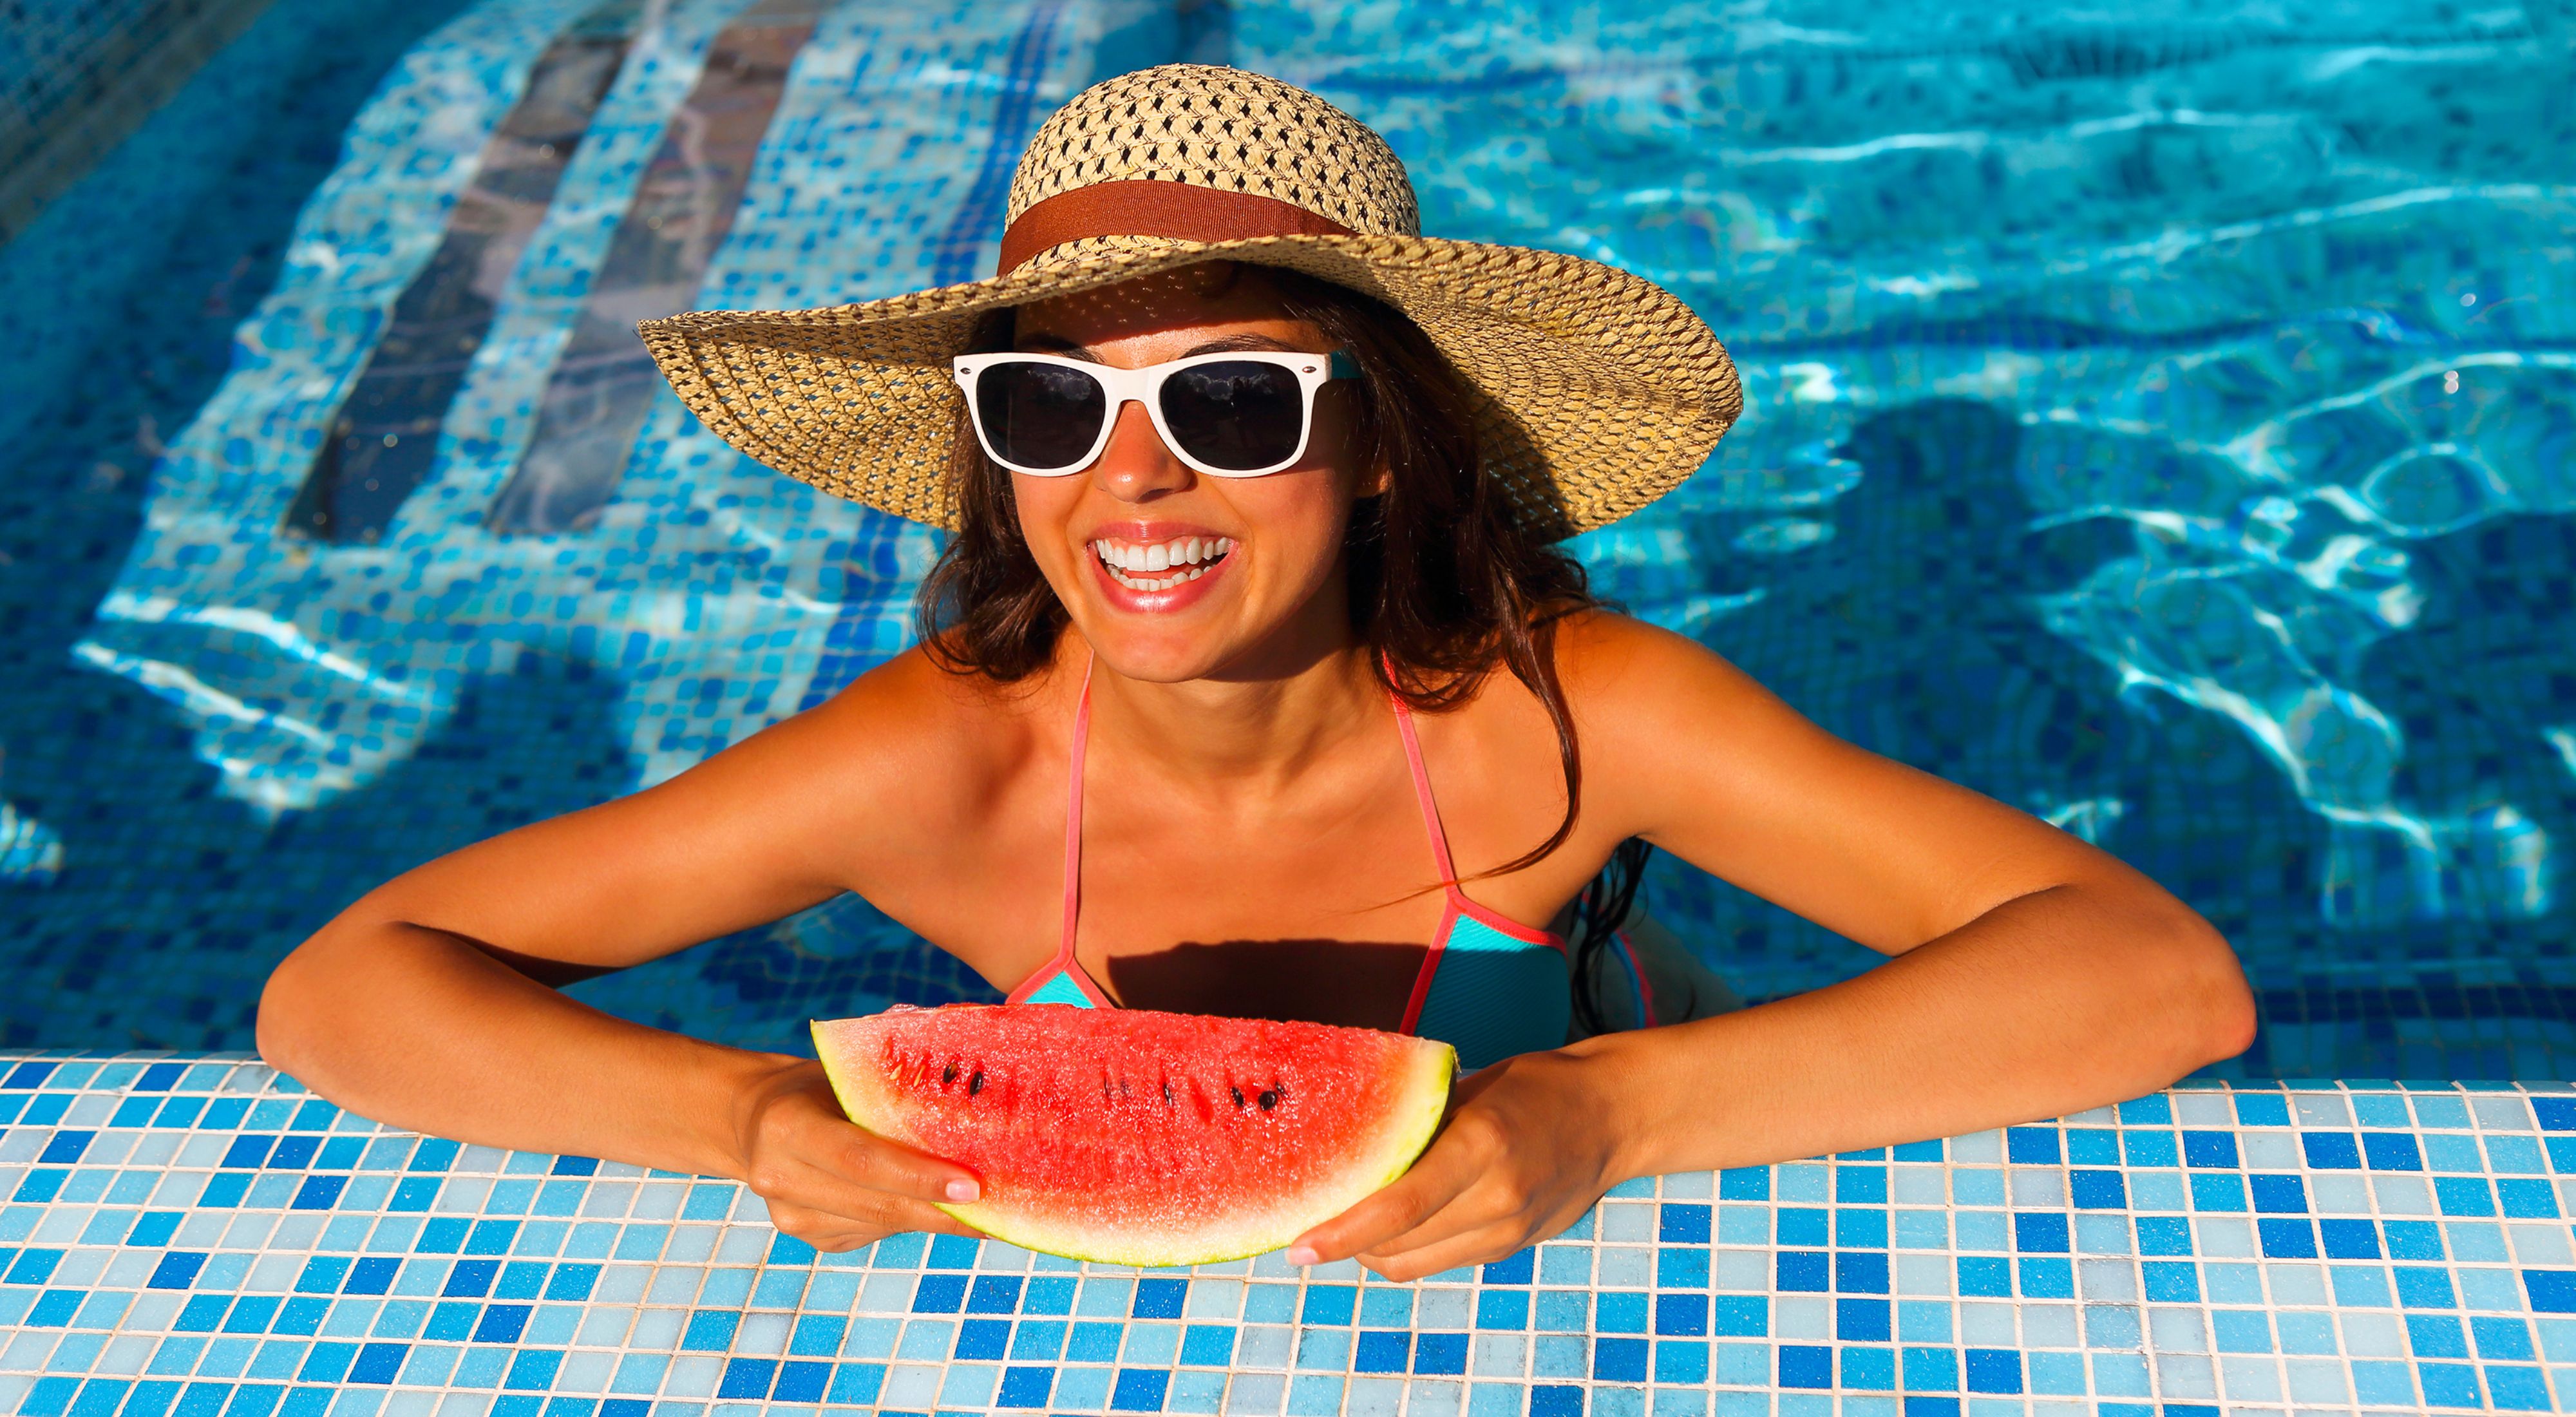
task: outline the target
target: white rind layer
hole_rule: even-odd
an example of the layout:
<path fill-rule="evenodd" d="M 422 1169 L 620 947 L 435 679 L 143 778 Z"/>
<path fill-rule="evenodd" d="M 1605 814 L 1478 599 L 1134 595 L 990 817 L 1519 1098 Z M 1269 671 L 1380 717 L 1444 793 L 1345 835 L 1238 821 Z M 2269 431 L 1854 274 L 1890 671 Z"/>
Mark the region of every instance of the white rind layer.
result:
<path fill-rule="evenodd" d="M 1072 1226 L 1003 1202 L 938 1204 L 937 1208 L 989 1236 L 1030 1250 L 1078 1260 L 1156 1268 L 1215 1263 L 1266 1253 L 1287 1245 L 1308 1229 L 1339 1214 L 1401 1176 L 1434 1138 L 1445 1113 L 1457 1056 L 1450 1044 L 1406 1037 L 1405 1074 L 1395 1086 L 1395 1102 L 1377 1127 L 1354 1142 L 1348 1158 L 1290 1201 L 1265 1208 L 1250 1207 L 1182 1229 L 1165 1224 L 1106 1234 L 1093 1224 Z M 859 1050 L 825 1032 L 833 1023 L 814 1023 L 814 1039 L 839 1102 L 852 1122 L 877 1135 L 902 1142 L 895 1097 L 872 1066 L 836 1067 L 835 1056 L 849 1058 Z"/>

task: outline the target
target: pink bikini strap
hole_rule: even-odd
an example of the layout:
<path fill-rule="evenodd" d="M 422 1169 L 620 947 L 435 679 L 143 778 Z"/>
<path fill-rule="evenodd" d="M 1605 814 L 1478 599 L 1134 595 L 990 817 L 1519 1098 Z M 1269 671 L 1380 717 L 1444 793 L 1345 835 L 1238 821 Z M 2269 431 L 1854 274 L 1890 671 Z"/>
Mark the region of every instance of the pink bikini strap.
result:
<path fill-rule="evenodd" d="M 1066 973 L 1095 1004 L 1109 1005 L 1077 961 L 1075 951 L 1080 900 L 1083 785 L 1090 714 L 1090 689 L 1093 665 L 1087 663 L 1070 738 L 1062 927 L 1059 949 L 1050 967 L 1031 977 L 1034 982 L 1057 972 Z M 1417 799 L 1443 885 L 1453 900 L 1464 901 L 1423 760 L 1411 713 L 1401 696 L 1389 692 Z M 1439 952 L 1435 947 L 1416 991 L 1415 1009 Z"/>
<path fill-rule="evenodd" d="M 1389 692 L 1421 814 L 1448 900 L 1455 914 L 1468 917 L 1515 940 L 1565 950 L 1566 940 L 1550 932 L 1530 928 L 1475 903 L 1462 889 L 1421 752 L 1411 710 L 1399 694 Z M 1440 950 L 1435 946 L 1417 991 L 1413 1009 L 1418 1013 L 1432 970 L 1437 968 Z"/>
<path fill-rule="evenodd" d="M 1069 781 L 1064 872 L 1062 932 L 1059 947 L 1051 962 L 1035 971 L 1008 995 L 1008 1002 L 1021 1003 L 1046 990 L 1054 979 L 1067 979 L 1091 1006 L 1106 1008 L 1118 1006 L 1092 980 L 1076 959 L 1075 950 L 1080 901 L 1082 805 L 1090 708 L 1091 665 L 1087 664 L 1079 695 L 1068 752 Z"/>
<path fill-rule="evenodd" d="M 1070 739 L 1068 804 L 1066 826 L 1061 946 L 1054 962 L 1056 968 L 1074 970 L 1078 982 L 1085 983 L 1074 958 L 1080 895 L 1084 773 L 1090 712 L 1089 692 L 1094 660 L 1087 662 Z"/>
<path fill-rule="evenodd" d="M 1390 698 L 1396 717 L 1408 766 L 1420 809 L 1444 885 L 1452 895 L 1458 894 L 1455 870 L 1421 752 L 1411 712 L 1401 695 L 1390 690 Z"/>
<path fill-rule="evenodd" d="M 1623 953 L 1634 984 L 1640 1013 L 1640 1028 L 1651 1028 L 1659 1025 L 1653 988 L 1641 965 L 1633 940 L 1625 929 L 1614 932 L 1614 938 Z"/>

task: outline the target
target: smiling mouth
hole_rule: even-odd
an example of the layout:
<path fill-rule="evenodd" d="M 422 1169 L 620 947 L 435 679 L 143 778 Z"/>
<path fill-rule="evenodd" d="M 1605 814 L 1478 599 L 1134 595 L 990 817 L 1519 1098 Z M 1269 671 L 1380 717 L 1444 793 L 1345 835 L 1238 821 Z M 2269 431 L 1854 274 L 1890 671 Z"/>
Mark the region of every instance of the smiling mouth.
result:
<path fill-rule="evenodd" d="M 1209 573 L 1233 551 L 1236 542 L 1226 537 L 1191 537 L 1149 544 L 1103 539 L 1090 543 L 1090 549 L 1114 582 L 1127 589 L 1140 592 L 1156 592 L 1172 589 Z"/>

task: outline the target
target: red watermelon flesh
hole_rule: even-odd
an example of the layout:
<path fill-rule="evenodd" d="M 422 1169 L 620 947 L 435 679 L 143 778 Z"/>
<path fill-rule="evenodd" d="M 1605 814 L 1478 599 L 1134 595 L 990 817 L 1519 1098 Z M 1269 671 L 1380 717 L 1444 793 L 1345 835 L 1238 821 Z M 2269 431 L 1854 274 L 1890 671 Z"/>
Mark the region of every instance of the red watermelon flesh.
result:
<path fill-rule="evenodd" d="M 981 1178 L 981 1199 L 940 1208 L 988 1235 L 1032 1249 L 1079 1259 L 1152 1266 L 1218 1262 L 1274 1250 L 1401 1175 L 1432 1138 L 1443 1114 L 1456 1055 L 1447 1044 L 1364 1029 L 1060 1005 L 954 1005 L 933 1009 L 897 1007 L 879 1015 L 814 1024 L 818 1052 L 847 1115 L 866 1130 L 967 1167 Z"/>

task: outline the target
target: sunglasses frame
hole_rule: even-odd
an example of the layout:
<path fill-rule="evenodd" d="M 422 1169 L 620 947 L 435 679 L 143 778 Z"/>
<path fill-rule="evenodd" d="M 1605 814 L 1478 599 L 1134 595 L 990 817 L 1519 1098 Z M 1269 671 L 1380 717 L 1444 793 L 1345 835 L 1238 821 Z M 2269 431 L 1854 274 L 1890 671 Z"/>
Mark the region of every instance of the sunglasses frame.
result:
<path fill-rule="evenodd" d="M 996 464 L 1017 474 L 1042 477 L 1073 476 L 1096 464 L 1114 431 L 1118 415 L 1127 402 L 1142 403 L 1165 448 L 1192 470 L 1214 477 L 1245 478 L 1269 475 L 1291 468 L 1303 459 L 1311 438 L 1317 390 L 1330 381 L 1360 377 L 1357 361 L 1344 349 L 1326 354 L 1249 350 L 1208 353 L 1131 369 L 1049 354 L 1012 352 L 960 355 L 951 360 L 956 380 L 963 391 L 977 443 Z M 1219 468 L 1194 457 L 1168 427 L 1158 401 L 1162 385 L 1176 371 L 1221 361 L 1254 362 L 1284 368 L 1298 379 L 1302 402 L 1301 424 L 1296 446 L 1286 458 L 1270 466 L 1248 469 Z M 978 399 L 979 375 L 997 365 L 1023 361 L 1073 368 L 1093 377 L 1105 393 L 1106 409 L 1097 437 L 1084 455 L 1064 467 L 1033 468 L 1010 461 L 994 448 L 983 427 Z"/>

